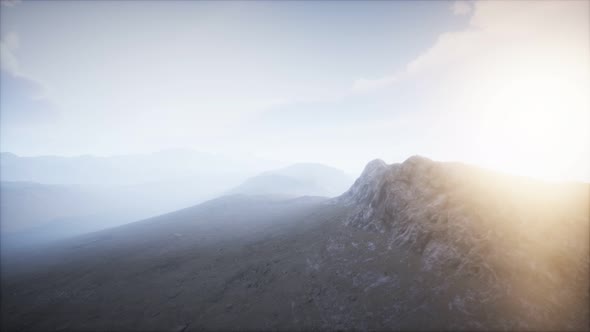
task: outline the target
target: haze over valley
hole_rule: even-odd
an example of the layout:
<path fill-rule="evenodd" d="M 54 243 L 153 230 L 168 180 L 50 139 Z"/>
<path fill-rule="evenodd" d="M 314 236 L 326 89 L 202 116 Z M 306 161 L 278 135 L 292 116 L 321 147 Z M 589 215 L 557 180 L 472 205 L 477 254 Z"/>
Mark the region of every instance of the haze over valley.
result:
<path fill-rule="evenodd" d="M 0 307 L 2 331 L 366 331 L 371 330 L 590 331 L 590 58 L 590 1 L 64 1 L 0 0 Z"/>
<path fill-rule="evenodd" d="M 136 155 L 101 158 L 87 156 L 74 158 L 68 157 L 19 157 L 12 154 L 3 154 L 1 160 L 3 178 L 0 185 L 3 246 L 6 251 L 48 243 L 56 240 L 131 222 L 184 208 L 225 194 L 268 195 L 297 197 L 302 195 L 335 196 L 346 190 L 353 183 L 353 177 L 337 169 L 317 164 L 297 164 L 274 170 L 259 172 L 264 166 L 271 167 L 281 163 L 262 160 L 236 160 L 188 150 L 161 151 L 148 155 Z"/>

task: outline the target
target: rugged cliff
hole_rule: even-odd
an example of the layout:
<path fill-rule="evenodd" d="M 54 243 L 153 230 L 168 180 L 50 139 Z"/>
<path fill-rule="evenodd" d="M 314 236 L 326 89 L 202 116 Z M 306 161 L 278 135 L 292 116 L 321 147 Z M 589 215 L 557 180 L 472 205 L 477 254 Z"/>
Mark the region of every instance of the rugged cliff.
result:
<path fill-rule="evenodd" d="M 432 296 L 442 292 L 454 292 L 450 306 L 474 318 L 470 326 L 477 327 L 492 326 L 500 328 L 571 328 L 588 327 L 589 275 L 589 250 L 590 186 L 583 184 L 551 184 L 492 172 L 462 164 L 437 162 L 415 155 L 400 164 L 387 165 L 381 159 L 370 162 L 350 190 L 339 198 L 338 202 L 353 208 L 344 223 L 352 226 L 386 234 L 390 240 L 390 248 L 406 248 L 420 255 L 421 270 L 435 273 L 437 280 Z M 503 316 L 487 317 L 486 313 L 492 306 Z M 480 310 L 481 318 L 470 312 Z"/>

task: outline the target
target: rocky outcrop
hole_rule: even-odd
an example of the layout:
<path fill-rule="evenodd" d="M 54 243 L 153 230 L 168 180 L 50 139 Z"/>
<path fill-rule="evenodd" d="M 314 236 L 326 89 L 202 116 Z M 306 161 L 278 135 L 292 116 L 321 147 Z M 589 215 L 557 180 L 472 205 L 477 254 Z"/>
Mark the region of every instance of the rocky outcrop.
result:
<path fill-rule="evenodd" d="M 549 184 L 491 172 L 462 164 L 436 162 L 420 156 L 413 156 L 402 163 L 389 165 L 380 160 L 371 161 L 350 190 L 337 199 L 352 210 L 345 221 L 347 225 L 386 234 L 390 237 L 391 248 L 407 248 L 421 255 L 422 270 L 438 274 L 440 290 L 461 289 L 456 300 L 466 308 L 488 303 L 504 313 L 506 324 L 497 328 L 526 328 L 542 326 L 561 328 L 566 325 L 555 325 L 557 320 L 570 321 L 572 327 L 589 323 L 576 321 L 581 309 L 588 318 L 589 242 L 589 186 L 584 184 Z M 491 326 L 482 321 L 482 326 Z"/>

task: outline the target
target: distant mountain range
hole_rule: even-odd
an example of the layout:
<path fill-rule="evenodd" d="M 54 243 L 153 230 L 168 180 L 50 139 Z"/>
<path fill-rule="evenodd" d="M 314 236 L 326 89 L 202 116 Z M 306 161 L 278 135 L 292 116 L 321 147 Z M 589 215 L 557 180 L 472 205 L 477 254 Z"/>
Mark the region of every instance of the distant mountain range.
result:
<path fill-rule="evenodd" d="M 195 190 L 192 200 L 179 204 L 166 197 L 157 198 L 157 192 L 162 192 L 154 183 L 151 188 L 135 187 L 108 187 L 61 185 L 50 185 L 27 182 L 0 182 L 0 228 L 2 239 L 2 250 L 8 250 L 36 245 L 119 225 L 184 207 L 199 202 L 201 198 Z"/>
<path fill-rule="evenodd" d="M 130 185 L 165 181 L 204 176 L 241 176 L 245 178 L 281 165 L 280 163 L 252 158 L 234 158 L 186 149 L 171 149 L 148 154 L 135 154 L 106 157 L 88 156 L 67 157 L 53 156 L 22 157 L 14 154 L 5 152 L 0 154 L 0 165 L 2 181 L 24 181 L 48 184 Z"/>
<path fill-rule="evenodd" d="M 124 157 L 128 161 L 122 164 L 117 156 L 112 160 L 108 158 L 88 157 L 88 173 L 93 168 L 100 169 L 97 176 L 91 178 L 75 177 L 85 172 L 79 158 L 47 157 L 23 158 L 8 154 L 2 154 L 2 181 L 0 185 L 0 210 L 2 242 L 4 250 L 28 247 L 107 228 L 162 214 L 190 206 L 226 194 L 264 195 L 275 197 L 318 196 L 336 196 L 347 190 L 353 181 L 343 171 L 319 164 L 297 164 L 247 178 L 248 173 L 228 171 L 223 167 L 208 170 L 202 165 L 195 170 L 195 174 L 188 176 L 193 170 L 186 170 L 197 162 L 198 156 L 186 151 L 175 151 L 146 156 Z M 122 181 L 105 180 L 106 184 L 94 183 L 108 176 L 122 176 L 142 161 L 147 163 L 152 158 L 151 164 L 166 164 L 168 168 L 153 168 L 145 173 L 159 172 L 150 182 L 124 184 L 150 178 L 140 176 Z M 59 180 L 67 184 L 45 184 L 21 181 L 4 181 L 5 178 L 23 178 L 28 181 L 38 180 L 53 181 Z M 53 178 L 46 178 L 35 171 L 47 167 L 55 173 Z M 83 168 L 68 178 L 68 170 L 79 166 Z M 184 163 L 176 169 L 187 168 L 183 171 L 176 171 L 173 162 Z M 80 181 L 88 182 L 83 184 L 68 184 Z M 103 166 L 113 167 L 108 173 Z M 30 171 L 19 169 L 20 164 Z"/>
<path fill-rule="evenodd" d="M 305 195 L 316 196 L 333 197 L 341 194 L 347 190 L 353 182 L 353 178 L 342 171 L 338 169 L 320 164 L 308 163 L 299 163 L 283 168 L 263 173 L 254 177 L 250 178 L 240 185 L 228 192 L 232 194 L 269 195 L 283 195 L 295 197 Z"/>
<path fill-rule="evenodd" d="M 590 325 L 590 253 L 590 184 L 550 184 L 499 174 L 457 163 L 441 163 L 417 156 L 391 166 L 379 160 L 371 161 L 349 190 L 336 198 L 303 197 L 285 200 L 258 195 L 229 195 L 169 214 L 66 240 L 41 250 L 3 259 L 3 305 L 2 328 L 13 330 L 111 330 L 146 329 L 188 331 L 195 330 L 497 330 L 584 330 Z"/>

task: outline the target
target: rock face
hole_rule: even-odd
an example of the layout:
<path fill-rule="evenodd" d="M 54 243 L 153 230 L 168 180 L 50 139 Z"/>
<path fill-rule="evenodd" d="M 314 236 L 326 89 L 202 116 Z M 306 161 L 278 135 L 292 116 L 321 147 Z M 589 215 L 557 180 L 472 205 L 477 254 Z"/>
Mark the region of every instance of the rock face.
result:
<path fill-rule="evenodd" d="M 498 174 L 460 164 L 435 162 L 421 156 L 414 156 L 399 164 L 388 165 L 380 160 L 371 161 L 350 190 L 338 198 L 338 202 L 351 207 L 352 211 L 345 220 L 346 224 L 363 229 L 386 234 L 390 240 L 390 247 L 408 249 L 420 255 L 421 269 L 437 275 L 437 290 L 431 295 L 452 290 L 454 297 L 448 305 L 472 317 L 469 328 L 551 328 L 556 329 L 588 327 L 589 280 L 589 225 L 590 211 L 589 186 L 580 184 L 545 184 L 521 178 Z M 502 319 L 484 313 L 493 307 Z"/>

